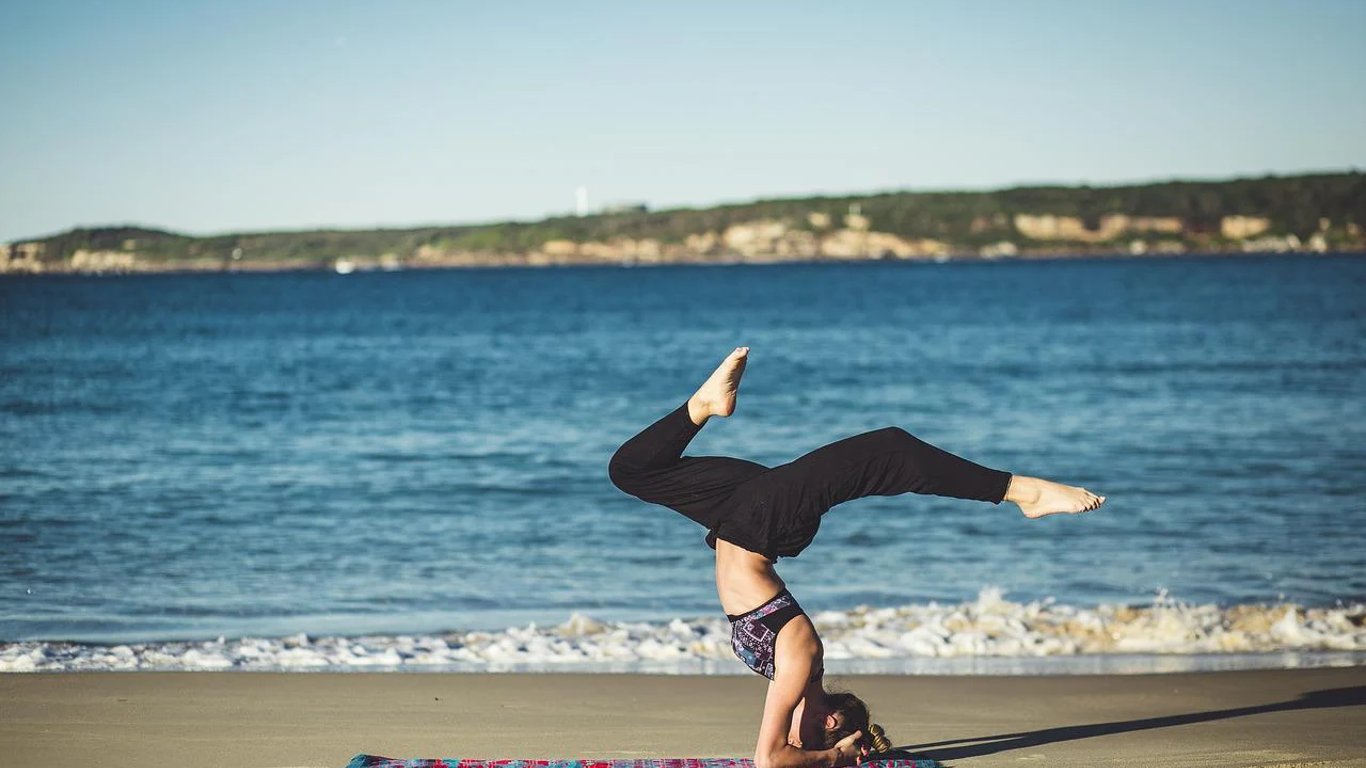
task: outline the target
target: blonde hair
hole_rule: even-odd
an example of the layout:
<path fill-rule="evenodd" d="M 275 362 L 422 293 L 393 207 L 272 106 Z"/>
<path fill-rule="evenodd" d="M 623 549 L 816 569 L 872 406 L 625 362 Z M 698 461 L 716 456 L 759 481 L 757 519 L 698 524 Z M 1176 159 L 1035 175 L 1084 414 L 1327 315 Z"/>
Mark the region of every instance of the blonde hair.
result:
<path fill-rule="evenodd" d="M 867 734 L 873 753 L 883 753 L 891 750 L 892 746 L 883 729 L 879 724 L 874 723 L 869 725 Z"/>

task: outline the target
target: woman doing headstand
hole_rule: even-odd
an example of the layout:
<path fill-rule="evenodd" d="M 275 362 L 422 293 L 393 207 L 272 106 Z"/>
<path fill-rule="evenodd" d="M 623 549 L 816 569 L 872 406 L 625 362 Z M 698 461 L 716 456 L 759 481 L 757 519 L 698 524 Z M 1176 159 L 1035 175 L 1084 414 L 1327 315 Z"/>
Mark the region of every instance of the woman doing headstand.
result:
<path fill-rule="evenodd" d="M 879 726 L 870 724 L 866 705 L 851 693 L 827 693 L 823 686 L 823 648 L 814 627 L 773 569 L 778 557 L 795 557 L 814 539 L 823 513 L 842 502 L 872 495 L 890 496 L 911 492 L 1018 505 L 1027 518 L 1093 510 L 1106 500 L 1085 489 L 990 469 L 941 450 L 894 426 L 840 440 L 774 468 L 735 458 L 681 455 L 709 418 L 732 415 L 749 348 L 736 348 L 688 401 L 623 444 L 610 461 L 609 476 L 618 488 L 643 500 L 672 508 L 709 529 L 705 541 L 715 549 L 716 584 L 721 604 L 732 624 L 732 649 L 747 666 L 770 679 L 755 754 L 756 768 L 798 768 L 851 765 L 870 750 L 884 752 L 891 747 Z"/>

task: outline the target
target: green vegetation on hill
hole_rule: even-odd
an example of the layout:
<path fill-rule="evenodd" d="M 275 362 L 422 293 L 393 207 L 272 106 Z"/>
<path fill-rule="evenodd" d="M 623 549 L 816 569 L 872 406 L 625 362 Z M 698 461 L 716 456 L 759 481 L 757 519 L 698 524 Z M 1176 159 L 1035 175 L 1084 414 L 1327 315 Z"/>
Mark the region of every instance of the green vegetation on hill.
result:
<path fill-rule="evenodd" d="M 811 229 L 812 214 L 826 215 L 836 228 L 855 204 L 874 231 L 912 238 L 930 238 L 964 250 L 1008 239 L 1028 246 L 1013 217 L 1024 214 L 1078 218 L 1093 230 L 1104 215 L 1180 218 L 1183 230 L 1178 237 L 1194 247 L 1219 245 L 1221 218 L 1234 215 L 1268 218 L 1267 234 L 1306 237 L 1321 230 L 1325 218 L 1341 233 L 1366 225 L 1366 175 L 1355 172 L 1241 179 L 1225 181 L 1183 181 L 1104 187 L 1037 186 L 974 192 L 897 192 L 863 195 L 765 200 L 704 208 L 555 217 L 540 221 L 396 229 L 248 233 L 200 237 L 131 226 L 75 230 L 32 241 L 43 244 L 40 260 L 50 263 L 69 259 L 79 251 L 134 252 L 139 260 L 164 263 L 242 259 L 258 262 L 326 262 L 336 258 L 407 259 L 424 250 L 439 252 L 514 253 L 532 251 L 551 241 L 605 242 L 623 238 L 653 240 L 664 244 L 681 243 L 690 235 L 724 231 L 729 226 L 761 220 L 782 220 L 794 229 Z M 1066 245 L 1065 239 L 1055 239 L 1049 246 Z"/>

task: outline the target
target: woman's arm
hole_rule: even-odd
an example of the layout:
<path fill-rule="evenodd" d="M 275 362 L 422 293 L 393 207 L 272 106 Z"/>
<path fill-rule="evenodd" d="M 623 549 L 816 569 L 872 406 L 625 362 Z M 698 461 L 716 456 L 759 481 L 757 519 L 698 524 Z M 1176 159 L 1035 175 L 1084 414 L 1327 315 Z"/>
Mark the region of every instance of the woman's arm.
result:
<path fill-rule="evenodd" d="M 813 673 L 819 642 L 812 631 L 788 633 L 801 626 L 794 620 L 780 637 L 775 653 L 775 677 L 768 687 L 754 759 L 756 768 L 831 768 L 854 765 L 863 751 L 857 743 L 862 734 L 856 731 L 829 749 L 808 750 L 790 746 L 788 739 L 793 715 L 806 690 Z"/>

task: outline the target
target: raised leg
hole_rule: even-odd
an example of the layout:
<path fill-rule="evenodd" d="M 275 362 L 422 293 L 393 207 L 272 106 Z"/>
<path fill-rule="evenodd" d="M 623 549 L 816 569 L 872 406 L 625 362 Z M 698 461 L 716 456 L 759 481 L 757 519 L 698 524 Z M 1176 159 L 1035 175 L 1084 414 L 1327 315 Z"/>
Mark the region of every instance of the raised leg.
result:
<path fill-rule="evenodd" d="M 728 457 L 684 457 L 683 451 L 711 416 L 729 416 L 733 412 L 748 349 L 741 347 L 732 352 L 688 401 L 623 444 L 616 452 L 609 465 L 609 477 L 618 488 L 645 501 L 666 506 L 709 528 L 714 527 L 720 517 L 719 502 L 727 498 L 740 485 L 767 471 L 767 467 L 757 463 Z"/>
<path fill-rule="evenodd" d="M 889 496 L 915 492 L 1000 503 L 1010 483 L 1010 474 L 978 465 L 917 439 L 901 428 L 890 427 L 837 441 L 777 467 L 740 486 L 727 501 L 727 514 L 721 517 L 713 536 L 771 559 L 797 556 L 815 538 L 825 512 L 842 502 L 873 495 Z"/>
<path fill-rule="evenodd" d="M 756 482 L 785 487 L 784 503 L 799 504 L 807 512 L 822 512 L 845 501 L 875 495 L 889 496 L 910 493 L 928 494 L 997 503 L 1004 499 L 1011 480 L 1010 473 L 984 467 L 929 444 L 898 427 L 888 427 L 841 440 L 819 448 L 789 463 L 775 467 L 771 473 Z"/>
<path fill-rule="evenodd" d="M 757 485 L 773 496 L 773 503 L 798 511 L 798 516 L 809 519 L 843 502 L 867 496 L 916 493 L 982 501 L 997 504 L 1004 500 L 1016 503 L 1027 517 L 1087 511 L 1098 507 L 1105 499 L 1084 489 L 988 468 L 938 448 L 895 426 L 839 440 L 776 468 L 744 489 L 755 493 Z"/>

